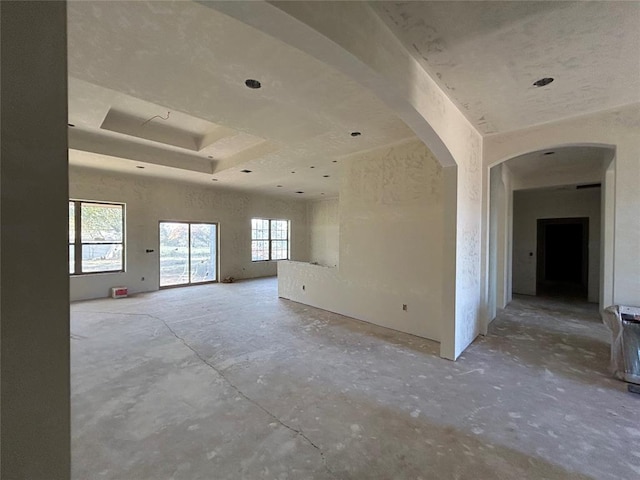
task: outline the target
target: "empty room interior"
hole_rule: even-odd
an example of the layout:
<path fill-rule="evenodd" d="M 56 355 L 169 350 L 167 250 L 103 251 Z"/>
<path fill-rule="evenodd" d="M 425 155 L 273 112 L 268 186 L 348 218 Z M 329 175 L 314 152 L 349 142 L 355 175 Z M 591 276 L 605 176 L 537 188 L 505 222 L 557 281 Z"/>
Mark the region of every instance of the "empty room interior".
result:
<path fill-rule="evenodd" d="M 607 306 L 640 306 L 640 2 L 452 1 L 390 2 L 343 1 L 185 1 L 95 1 L 3 2 L 0 7 L 2 82 L 0 381 L 1 475 L 3 479 L 221 480 L 226 479 L 640 479 L 640 398 L 611 373 L 611 332 L 602 321 Z"/>

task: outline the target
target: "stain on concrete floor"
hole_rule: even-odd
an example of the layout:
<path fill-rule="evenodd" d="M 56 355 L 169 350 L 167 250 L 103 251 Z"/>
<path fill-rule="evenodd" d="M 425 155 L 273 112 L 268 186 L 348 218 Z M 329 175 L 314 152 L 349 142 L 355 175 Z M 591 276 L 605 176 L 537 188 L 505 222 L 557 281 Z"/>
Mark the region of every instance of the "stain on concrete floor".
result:
<path fill-rule="evenodd" d="M 625 384 L 609 377 L 609 335 L 593 305 L 519 296 L 492 324 L 488 336 L 477 339 L 456 363 L 438 358 L 439 344 L 277 298 L 277 280 L 270 278 L 225 285 L 217 284 L 161 291 L 118 300 L 106 299 L 72 304 L 72 466 L 74 479 L 192 479 L 634 479 L 640 477 L 640 396 L 627 393 Z"/>

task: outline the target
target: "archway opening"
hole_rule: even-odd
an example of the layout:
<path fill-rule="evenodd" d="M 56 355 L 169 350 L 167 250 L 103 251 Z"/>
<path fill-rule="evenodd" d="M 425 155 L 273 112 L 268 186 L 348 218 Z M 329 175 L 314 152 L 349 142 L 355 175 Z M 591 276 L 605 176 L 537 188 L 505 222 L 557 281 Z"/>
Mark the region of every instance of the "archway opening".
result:
<path fill-rule="evenodd" d="M 512 299 L 514 294 L 579 298 L 606 306 L 606 294 L 609 288 L 606 275 L 612 260 L 612 241 L 607 236 L 607 225 L 613 226 L 612 185 L 613 176 L 606 173 L 614 167 L 615 146 L 596 144 L 550 146 L 507 159 L 490 167 L 488 258 L 488 324 Z"/>

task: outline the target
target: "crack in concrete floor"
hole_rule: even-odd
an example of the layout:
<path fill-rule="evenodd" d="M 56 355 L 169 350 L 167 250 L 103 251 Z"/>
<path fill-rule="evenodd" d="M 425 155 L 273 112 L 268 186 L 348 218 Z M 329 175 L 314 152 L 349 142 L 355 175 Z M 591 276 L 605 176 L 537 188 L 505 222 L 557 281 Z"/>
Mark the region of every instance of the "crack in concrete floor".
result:
<path fill-rule="evenodd" d="M 325 469 L 333 478 L 339 478 L 330 468 L 323 450 L 304 433 L 301 428 L 297 429 L 289 425 L 257 401 L 246 394 L 236 385 L 219 369 L 202 356 L 199 352 L 174 330 L 164 319 L 148 314 L 141 314 L 121 312 L 108 312 L 111 315 L 118 315 L 141 316 L 150 318 L 161 322 L 170 333 L 195 355 L 200 361 L 211 369 L 244 399 L 265 413 L 279 424 L 302 438 L 311 446 L 318 451 Z M 106 312 L 86 311 L 86 313 L 106 313 Z M 71 334 L 72 338 L 75 334 Z"/>
<path fill-rule="evenodd" d="M 75 344 L 73 374 L 75 479 L 92 478 L 97 467 L 107 478 L 184 479 L 237 478 L 335 479 L 392 478 L 411 480 L 418 478 L 502 478 L 607 479 L 636 478 L 638 463 L 628 455 L 637 442 L 637 404 L 607 372 L 609 334 L 599 320 L 597 308 L 518 297 L 490 327 L 490 335 L 479 338 L 457 363 L 441 360 L 430 342 L 276 298 L 274 279 L 239 284 L 232 290 L 217 286 L 168 291 L 115 302 L 108 300 L 74 305 L 73 335 Z M 263 299 L 258 305 L 237 304 L 244 297 Z M 128 312 L 141 320 L 135 322 L 117 314 Z M 174 408 L 175 402 L 185 402 L 191 409 Z"/>

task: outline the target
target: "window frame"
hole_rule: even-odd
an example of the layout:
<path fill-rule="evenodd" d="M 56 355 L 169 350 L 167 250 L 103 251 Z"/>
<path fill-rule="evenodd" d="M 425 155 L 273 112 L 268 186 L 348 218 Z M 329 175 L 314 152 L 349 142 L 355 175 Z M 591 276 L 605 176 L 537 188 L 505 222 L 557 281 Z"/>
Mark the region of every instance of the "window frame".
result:
<path fill-rule="evenodd" d="M 159 289 L 163 289 L 180 288 L 215 283 L 219 283 L 220 274 L 220 229 L 219 222 L 190 221 L 178 220 L 158 220 L 158 283 Z M 189 280 L 187 283 L 181 283 L 165 285 L 161 284 L 162 275 L 161 258 L 161 251 L 160 228 L 163 223 L 184 224 L 188 226 L 187 232 L 188 236 L 188 252 Z M 191 240 L 192 225 L 207 225 L 216 227 L 215 244 L 216 255 L 215 256 L 215 279 L 197 282 L 191 282 L 191 261 L 192 257 Z"/>
<path fill-rule="evenodd" d="M 251 262 L 266 262 L 290 260 L 291 230 L 291 224 L 290 220 L 279 218 L 271 218 L 251 217 L 251 223 Z M 272 229 L 271 228 L 272 222 L 276 222 L 286 222 L 287 226 L 287 234 L 286 238 L 287 246 L 287 250 L 286 258 L 276 259 L 272 259 L 272 241 L 283 241 L 283 239 L 272 238 L 271 233 Z M 253 234 L 254 231 L 253 226 L 253 220 L 268 221 L 268 239 L 254 239 Z M 268 241 L 268 259 L 263 259 L 253 260 L 253 242 L 263 242 Z"/>
<path fill-rule="evenodd" d="M 101 274 L 122 273 L 126 271 L 126 203 L 104 201 L 73 199 L 69 199 L 69 204 L 74 203 L 74 237 L 73 241 L 69 241 L 69 247 L 74 246 L 74 271 L 69 273 L 70 276 L 78 277 L 80 276 Z M 122 242 L 113 241 L 97 242 L 82 242 L 82 203 L 88 204 L 118 206 L 121 208 L 122 216 Z M 122 251 L 122 255 L 120 269 L 116 270 L 105 270 L 85 272 L 82 271 L 82 253 L 84 245 L 121 245 Z"/>

